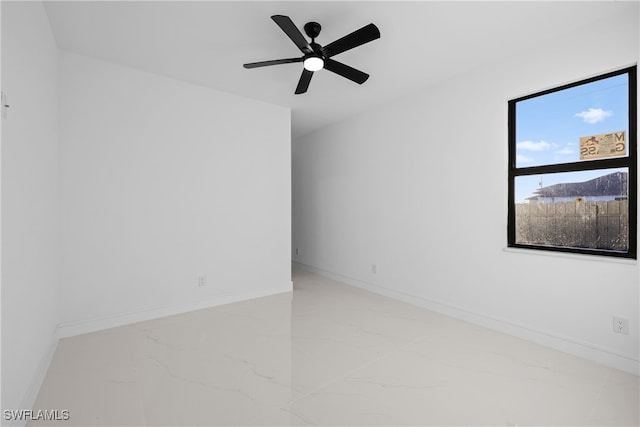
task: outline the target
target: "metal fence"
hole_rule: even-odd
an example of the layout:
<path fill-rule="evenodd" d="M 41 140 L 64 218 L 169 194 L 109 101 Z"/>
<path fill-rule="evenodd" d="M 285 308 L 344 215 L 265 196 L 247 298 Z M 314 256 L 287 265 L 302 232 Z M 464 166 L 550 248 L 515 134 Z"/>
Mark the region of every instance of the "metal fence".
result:
<path fill-rule="evenodd" d="M 516 204 L 516 243 L 523 244 L 529 244 L 624 251 L 628 249 L 628 200 L 595 202 L 591 201 L 577 201 L 573 202 L 522 204 Z"/>

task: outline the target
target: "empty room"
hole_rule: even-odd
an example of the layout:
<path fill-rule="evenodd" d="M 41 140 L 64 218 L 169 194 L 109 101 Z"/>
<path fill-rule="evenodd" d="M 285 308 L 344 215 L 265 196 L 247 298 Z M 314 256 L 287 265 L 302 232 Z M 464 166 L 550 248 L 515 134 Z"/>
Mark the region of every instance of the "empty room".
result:
<path fill-rule="evenodd" d="M 640 2 L 630 1 L 0 1 L 1 18 L 1 392 L 2 426 L 640 426 L 640 271 L 637 260 L 637 65 L 640 54 Z"/>

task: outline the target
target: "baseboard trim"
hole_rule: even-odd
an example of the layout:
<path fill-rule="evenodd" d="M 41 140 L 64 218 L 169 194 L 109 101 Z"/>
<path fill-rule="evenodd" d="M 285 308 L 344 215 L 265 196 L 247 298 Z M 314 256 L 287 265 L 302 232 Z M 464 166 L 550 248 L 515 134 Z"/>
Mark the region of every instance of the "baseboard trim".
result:
<path fill-rule="evenodd" d="M 59 341 L 54 330 L 49 346 L 39 363 L 33 375 L 28 388 L 22 398 L 20 405 L 17 409 L 32 409 L 35 403 L 41 386 L 44 381 L 47 372 L 51 364 Z M 27 419 L 21 420 L 12 419 L 14 420 L 8 421 L 8 426 L 22 426 L 26 425 Z"/>
<path fill-rule="evenodd" d="M 90 319 L 60 323 L 57 328 L 55 336 L 57 339 L 80 335 L 135 323 L 189 312 L 252 299 L 269 296 L 292 291 L 292 281 L 282 286 L 235 293 L 220 294 L 204 299 L 169 305 L 143 308 L 138 310 L 109 316 L 98 317 Z"/>
<path fill-rule="evenodd" d="M 424 308 L 500 332 L 601 364 L 636 375 L 640 375 L 640 361 L 629 355 L 615 353 L 605 348 L 547 331 L 537 329 L 459 307 L 394 290 L 317 267 L 294 261 L 293 266 L 302 270 L 335 280 L 346 284 Z"/>

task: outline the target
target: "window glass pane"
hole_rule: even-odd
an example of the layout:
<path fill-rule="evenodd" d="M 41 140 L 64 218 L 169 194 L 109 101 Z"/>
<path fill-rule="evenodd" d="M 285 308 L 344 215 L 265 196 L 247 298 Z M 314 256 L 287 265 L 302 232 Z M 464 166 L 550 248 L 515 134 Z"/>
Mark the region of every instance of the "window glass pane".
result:
<path fill-rule="evenodd" d="M 628 251 L 628 216 L 629 212 L 628 197 L 628 168 L 620 168 L 577 172 L 546 174 L 516 177 L 515 182 L 516 203 L 515 208 L 515 227 L 516 231 L 515 244 L 540 245 L 567 248 L 584 248 L 624 252 Z"/>
<path fill-rule="evenodd" d="M 621 157 L 628 156 L 629 125 L 628 120 L 628 73 L 627 73 L 516 102 L 516 167 L 521 168 L 526 167 L 594 160 L 609 157 Z"/>

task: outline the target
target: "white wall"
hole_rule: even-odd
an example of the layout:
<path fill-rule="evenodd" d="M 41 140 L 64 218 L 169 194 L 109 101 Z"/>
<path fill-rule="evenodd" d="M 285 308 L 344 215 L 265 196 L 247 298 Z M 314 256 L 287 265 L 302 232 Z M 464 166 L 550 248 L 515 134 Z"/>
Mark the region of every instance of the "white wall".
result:
<path fill-rule="evenodd" d="M 54 351 L 57 338 L 131 322 L 291 290 L 290 251 L 291 234 L 290 110 L 234 96 L 57 50 L 44 9 L 39 2 L 2 2 L 2 90 L 9 96 L 9 117 L 2 120 L 2 409 L 30 409 Z M 206 276 L 206 286 L 198 287 L 198 276 Z"/>
<path fill-rule="evenodd" d="M 32 403 L 55 346 L 53 335 L 58 319 L 58 271 L 57 262 L 58 234 L 57 85 L 57 49 L 42 3 L 31 2 L 17 3 L 2 1 L 2 91 L 6 93 L 10 107 L 6 119 L 2 118 L 1 190 L 2 214 L 2 291 L 2 409 L 26 409 Z"/>
<path fill-rule="evenodd" d="M 2 119 L 2 360 L 2 409 L 30 409 L 55 349 L 57 338 L 131 322 L 290 290 L 290 245 L 291 239 L 290 110 L 83 57 L 58 51 L 41 2 L 2 2 L 2 89 L 11 104 L 8 119 Z M 198 287 L 198 276 L 206 276 L 206 286 Z"/>
<path fill-rule="evenodd" d="M 61 284 L 63 299 L 61 304 L 62 336 L 246 298 L 291 290 L 290 259 L 291 230 L 290 109 L 250 100 L 62 51 L 60 57 Z M 198 276 L 206 276 L 207 286 L 198 288 Z"/>
<path fill-rule="evenodd" d="M 507 100 L 630 65 L 638 61 L 638 4 L 629 3 L 630 14 L 609 18 L 615 23 L 616 31 L 596 31 L 585 27 L 538 49 L 453 78 L 425 91 L 293 141 L 293 260 L 311 270 L 361 286 L 624 369 L 637 372 L 639 356 L 638 263 L 631 261 L 597 260 L 592 257 L 547 255 L 526 251 L 505 251 L 507 212 Z M 630 335 L 612 333 L 612 315 L 629 318 Z M 372 272 L 372 264 L 377 265 L 377 275 Z"/>

